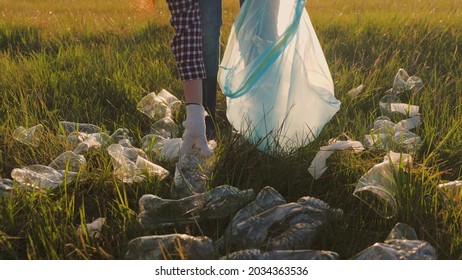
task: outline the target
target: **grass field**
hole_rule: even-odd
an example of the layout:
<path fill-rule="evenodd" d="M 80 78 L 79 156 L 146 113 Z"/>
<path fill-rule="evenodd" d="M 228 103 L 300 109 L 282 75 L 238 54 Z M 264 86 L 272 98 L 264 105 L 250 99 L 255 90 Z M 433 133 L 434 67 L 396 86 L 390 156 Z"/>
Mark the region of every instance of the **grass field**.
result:
<path fill-rule="evenodd" d="M 259 190 L 268 185 L 274 187 L 291 202 L 303 195 L 315 196 L 344 211 L 344 219 L 337 224 L 331 225 L 317 238 L 315 249 L 337 251 L 342 259 L 347 259 L 376 242 L 382 242 L 397 222 L 407 223 L 415 229 L 419 238 L 435 246 L 439 259 L 462 259 L 462 192 L 450 197 L 436 188 L 437 184 L 460 179 L 462 175 L 462 107 L 462 0 L 425 0 L 399 1 L 398 0 L 307 1 L 307 8 L 322 45 L 335 82 L 336 96 L 342 103 L 341 109 L 314 142 L 289 156 L 274 158 L 259 152 L 251 145 L 236 141 L 226 120 L 224 96 L 220 95 L 218 103 L 219 145 L 216 152 L 217 165 L 209 183 L 210 188 L 227 184 L 243 189 Z M 129 130 L 137 146 L 150 129 L 150 120 L 136 109 L 136 104 L 146 94 L 166 89 L 181 99 L 182 88 L 169 47 L 172 30 L 168 23 L 169 14 L 163 1 L 158 1 L 156 8 L 148 0 L 0 0 L 0 178 L 11 178 L 12 169 L 35 164 L 47 164 L 63 152 L 75 148 L 63 138 L 58 124 L 62 120 L 99 125 L 111 133 L 121 126 Z M 141 227 L 136 219 L 139 197 L 148 192 L 167 198 L 173 177 L 160 182 L 154 178 L 131 185 L 122 184 L 114 176 L 110 157 L 104 148 L 84 154 L 88 164 L 74 183 L 46 192 L 35 190 L 14 190 L 11 196 L 0 198 L 0 259 L 124 259 L 128 240 L 150 234 Z M 423 125 L 415 131 L 423 140 L 422 146 L 413 154 L 414 164 L 409 172 L 401 171 L 396 175 L 398 211 L 394 217 L 386 220 L 352 195 L 358 179 L 374 165 L 381 162 L 386 152 L 370 148 L 359 154 L 344 152 L 335 153 L 328 161 L 329 169 L 320 179 L 314 181 L 307 169 L 318 150 L 330 140 L 343 134 L 361 142 L 379 115 L 379 100 L 392 85 L 394 77 L 399 68 L 405 68 L 410 75 L 420 76 L 425 84 L 422 92 L 407 101 L 420 106 Z M 38 124 L 45 126 L 38 147 L 28 146 L 15 140 L 12 133 L 18 126 L 31 127 Z M 193 234 L 219 239 L 230 219 L 214 223 L 202 223 L 188 229 Z M 99 217 L 106 217 L 106 223 L 99 238 L 77 234 L 77 227 Z M 237 1 L 225 0 L 222 42 L 225 46 L 231 25 L 238 11 Z M 365 91 L 357 98 L 349 98 L 347 91 L 364 83 Z M 159 163 L 174 174 L 174 163 Z"/>

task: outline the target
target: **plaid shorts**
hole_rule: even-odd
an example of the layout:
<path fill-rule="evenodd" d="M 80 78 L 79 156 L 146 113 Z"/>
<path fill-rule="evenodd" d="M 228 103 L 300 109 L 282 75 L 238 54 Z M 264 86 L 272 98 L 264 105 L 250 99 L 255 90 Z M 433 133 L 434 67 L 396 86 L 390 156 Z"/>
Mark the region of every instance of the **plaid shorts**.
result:
<path fill-rule="evenodd" d="M 198 0 L 166 0 L 171 14 L 170 22 L 174 29 L 175 33 L 171 43 L 171 49 L 176 61 L 180 76 L 183 81 L 202 79 L 206 78 L 205 68 L 203 60 L 202 47 L 202 35 L 200 19 L 200 10 Z"/>

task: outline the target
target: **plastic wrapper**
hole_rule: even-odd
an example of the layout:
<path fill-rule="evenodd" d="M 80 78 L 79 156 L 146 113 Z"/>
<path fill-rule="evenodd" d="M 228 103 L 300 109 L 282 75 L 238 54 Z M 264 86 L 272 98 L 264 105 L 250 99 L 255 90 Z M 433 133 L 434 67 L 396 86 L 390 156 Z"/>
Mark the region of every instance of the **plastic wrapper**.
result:
<path fill-rule="evenodd" d="M 358 260 L 433 260 L 437 259 L 435 248 L 425 241 L 417 240 L 417 236 L 413 228 L 405 224 L 398 223 L 390 233 L 384 243 L 377 243 L 357 254 L 353 259 Z"/>
<path fill-rule="evenodd" d="M 293 0 L 269 0 L 265 1 L 245 1 L 232 27 L 224 56 L 218 74 L 218 81 L 223 92 L 227 97 L 227 117 L 234 128 L 262 151 L 273 154 L 290 152 L 307 144 L 317 137 L 325 125 L 340 108 L 340 102 L 334 97 L 334 84 L 322 49 L 305 7 L 305 1 Z"/>
<path fill-rule="evenodd" d="M 352 149 L 355 153 L 362 152 L 364 149 L 363 144 L 358 141 L 353 141 L 349 140 L 345 141 L 338 141 L 336 140 L 331 142 L 328 146 L 322 146 L 311 163 L 311 164 L 308 170 L 313 177 L 317 179 L 327 170 L 327 166 L 326 161 L 334 152 L 334 151 Z"/>
<path fill-rule="evenodd" d="M 266 251 L 262 251 L 258 249 L 248 249 L 234 252 L 223 257 L 220 259 L 227 260 L 335 260 L 339 259 L 339 255 L 335 252 L 329 251 L 303 250 L 284 250 Z"/>
<path fill-rule="evenodd" d="M 152 119 L 161 119 L 165 117 L 171 117 L 176 110 L 181 106 L 181 102 L 174 96 L 164 89 L 158 94 L 154 92 L 147 95 L 141 99 L 137 105 L 138 110 Z"/>
<path fill-rule="evenodd" d="M 204 260 L 209 260 L 213 258 L 214 250 L 211 239 L 207 237 L 195 237 L 184 234 L 172 234 L 168 235 L 163 235 L 145 236 L 134 239 L 129 242 L 127 247 L 128 247 L 125 257 L 126 259 L 135 260 L 154 260 L 177 259 Z"/>
<path fill-rule="evenodd" d="M 398 172 L 401 165 L 405 170 L 412 165 L 412 155 L 391 152 L 386 157 L 385 155 L 383 162 L 374 166 L 364 175 L 360 178 L 353 193 L 357 197 L 366 203 L 380 215 L 386 218 L 390 218 L 396 214 L 397 210 L 397 202 L 395 197 L 396 193 L 396 186 L 394 172 Z"/>
<path fill-rule="evenodd" d="M 320 228 L 330 219 L 337 219 L 343 216 L 343 212 L 339 209 L 333 209 L 323 201 L 312 197 L 302 197 L 297 202 L 282 204 L 273 207 L 235 223 L 234 219 L 222 240 L 216 242 L 218 250 L 222 248 L 230 248 L 240 250 L 244 249 L 281 250 L 296 250 L 309 249 Z"/>
<path fill-rule="evenodd" d="M 43 133 L 44 128 L 43 125 L 39 124 L 37 125 L 29 128 L 25 128 L 21 126 L 16 129 L 13 133 L 13 135 L 14 139 L 24 144 L 29 145 L 37 148 L 40 142 L 40 134 Z"/>
<path fill-rule="evenodd" d="M 220 219 L 230 215 L 252 200 L 254 195 L 253 190 L 247 190 L 241 191 L 234 187 L 228 185 L 224 185 L 215 188 L 205 193 L 196 194 L 191 196 L 176 200 L 172 199 L 163 199 L 155 195 L 147 194 L 142 196 L 139 201 L 140 212 L 138 218 L 143 227 L 150 230 L 154 229 L 163 228 L 192 223 L 201 219 Z"/>

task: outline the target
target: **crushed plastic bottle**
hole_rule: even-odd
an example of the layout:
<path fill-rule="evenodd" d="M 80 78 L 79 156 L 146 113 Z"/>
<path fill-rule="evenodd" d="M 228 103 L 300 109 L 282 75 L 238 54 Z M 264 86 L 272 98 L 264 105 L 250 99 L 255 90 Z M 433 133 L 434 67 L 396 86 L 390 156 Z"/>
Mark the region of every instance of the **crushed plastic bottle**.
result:
<path fill-rule="evenodd" d="M 100 218 L 102 217 L 95 219 L 94 221 L 85 225 L 86 229 L 86 230 L 83 229 L 81 225 L 77 228 L 77 232 L 79 235 L 83 235 L 85 231 L 89 236 L 95 238 L 99 238 L 103 225 L 105 224 L 106 218 Z"/>
<path fill-rule="evenodd" d="M 435 248 L 425 241 L 418 240 L 414 230 L 410 226 L 399 223 L 395 227 L 390 233 L 384 243 L 377 243 L 357 254 L 353 259 L 356 260 L 433 260 L 437 259 Z"/>
<path fill-rule="evenodd" d="M 386 218 L 391 218 L 397 213 L 397 202 L 395 197 L 396 193 L 396 186 L 394 172 L 398 170 L 400 165 L 406 169 L 412 165 L 412 155 L 397 153 L 390 151 L 388 155 L 385 156 L 383 162 L 374 166 L 364 175 L 360 178 L 352 195 L 354 195 L 367 204 L 380 215 Z"/>
<path fill-rule="evenodd" d="M 266 251 L 262 251 L 258 249 L 250 249 L 246 250 L 243 250 L 231 253 L 219 259 L 226 260 L 338 260 L 339 258 L 338 253 L 330 251 L 303 250 L 286 250 Z"/>
<path fill-rule="evenodd" d="M 222 248 L 230 248 L 239 250 L 246 249 L 259 249 L 271 251 L 276 250 L 298 250 L 309 249 L 320 228 L 330 219 L 337 219 L 344 215 L 340 209 L 333 209 L 323 201 L 315 198 L 306 196 L 301 198 L 296 202 L 277 205 L 264 211 L 241 220 L 237 222 L 233 219 L 231 226 L 227 230 L 224 237 L 216 243 L 218 250 L 222 250 Z"/>
<path fill-rule="evenodd" d="M 14 139 L 24 144 L 29 145 L 34 147 L 38 147 L 40 142 L 40 136 L 43 132 L 44 128 L 43 125 L 39 124 L 37 125 L 29 128 L 25 128 L 21 126 L 18 127 L 13 133 L 13 135 Z"/>
<path fill-rule="evenodd" d="M 227 185 L 221 185 L 205 193 L 196 194 L 191 196 L 176 200 L 172 199 L 163 199 L 155 195 L 150 194 L 146 194 L 141 197 L 139 201 L 140 212 L 138 219 L 143 227 L 150 230 L 193 223 L 201 219 L 220 219 L 228 216 L 235 212 L 248 202 L 252 200 L 254 195 L 253 190 L 247 190 L 241 191 L 234 187 Z"/>
<path fill-rule="evenodd" d="M 107 133 L 103 132 L 99 133 L 93 133 L 91 134 L 79 133 L 80 137 L 78 139 L 82 139 L 82 140 L 74 150 L 75 153 L 79 154 L 83 152 L 87 152 L 92 149 L 97 149 L 105 146 L 111 143 L 112 143 L 112 138 Z"/>
<path fill-rule="evenodd" d="M 184 234 L 172 234 L 168 235 L 163 235 L 145 236 L 134 239 L 129 242 L 127 247 L 128 247 L 125 257 L 126 259 L 135 260 L 154 260 L 177 259 L 202 260 L 209 260 L 213 258 L 214 254 L 214 249 L 211 239 L 205 236 L 199 237 L 195 237 Z"/>
<path fill-rule="evenodd" d="M 176 110 L 181 106 L 181 102 L 177 98 L 164 89 L 158 94 L 154 92 L 149 94 L 142 98 L 137 105 L 137 109 L 141 112 L 146 115 L 151 119 L 161 119 L 165 117 L 171 117 Z"/>

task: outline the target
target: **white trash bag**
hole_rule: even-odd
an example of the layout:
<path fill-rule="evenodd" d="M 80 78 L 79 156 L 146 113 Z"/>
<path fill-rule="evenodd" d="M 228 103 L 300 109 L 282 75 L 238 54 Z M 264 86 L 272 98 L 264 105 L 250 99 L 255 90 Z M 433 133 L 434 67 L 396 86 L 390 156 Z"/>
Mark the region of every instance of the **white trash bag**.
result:
<path fill-rule="evenodd" d="M 223 92 L 227 97 L 227 118 L 236 130 L 244 135 L 262 151 L 271 153 L 278 152 L 288 152 L 295 148 L 302 147 L 316 138 L 324 126 L 340 108 L 340 102 L 334 97 L 334 84 L 323 52 L 307 12 L 304 7 L 306 1 L 294 0 L 269 0 L 265 1 L 245 1 L 232 27 L 224 56 L 218 74 L 218 80 Z"/>

